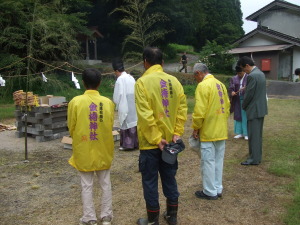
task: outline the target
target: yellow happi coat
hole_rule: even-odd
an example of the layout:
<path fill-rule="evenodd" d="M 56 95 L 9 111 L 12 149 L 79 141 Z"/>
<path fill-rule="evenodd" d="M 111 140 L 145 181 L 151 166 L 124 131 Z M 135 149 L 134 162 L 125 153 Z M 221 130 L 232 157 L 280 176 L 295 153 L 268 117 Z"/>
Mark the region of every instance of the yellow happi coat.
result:
<path fill-rule="evenodd" d="M 139 146 L 141 150 L 153 149 L 158 148 L 158 145 L 162 139 L 166 139 L 169 143 L 171 141 L 174 134 L 181 136 L 184 131 L 184 124 L 187 118 L 187 111 L 186 98 L 181 84 L 175 77 L 163 72 L 163 69 L 161 65 L 154 65 L 147 70 L 137 81 L 135 87 L 136 108 L 138 117 L 138 123 L 137 127 L 138 131 Z"/>
<path fill-rule="evenodd" d="M 69 163 L 78 170 L 86 172 L 91 171 L 110 169 L 114 153 L 114 143 L 112 134 L 112 130 L 114 121 L 114 103 L 107 98 L 100 95 L 98 91 L 94 90 L 86 90 L 84 94 L 73 98 L 68 105 L 68 126 L 72 141 L 73 152 L 71 158 L 69 159 Z"/>
<path fill-rule="evenodd" d="M 205 77 L 203 81 L 199 83 L 196 89 L 195 94 L 195 102 L 196 100 L 193 116 L 192 114 L 193 120 L 192 127 L 196 130 L 200 130 L 200 139 L 202 142 L 206 142 L 224 140 L 228 138 L 228 126 L 227 122 L 230 108 L 230 104 L 226 88 L 224 84 L 219 81 L 220 80 L 215 79 L 213 75 L 210 74 Z"/>

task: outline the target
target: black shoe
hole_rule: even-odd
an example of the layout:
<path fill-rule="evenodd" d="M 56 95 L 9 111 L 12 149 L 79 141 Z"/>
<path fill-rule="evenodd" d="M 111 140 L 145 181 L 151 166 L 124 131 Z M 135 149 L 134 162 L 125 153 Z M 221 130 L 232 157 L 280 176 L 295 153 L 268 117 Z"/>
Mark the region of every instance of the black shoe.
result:
<path fill-rule="evenodd" d="M 222 193 L 217 193 L 217 195 L 220 199 L 222 197 Z"/>
<path fill-rule="evenodd" d="M 241 165 L 247 166 L 252 165 L 259 165 L 259 163 L 251 163 L 247 161 L 243 161 L 245 162 L 241 162 Z"/>
<path fill-rule="evenodd" d="M 212 200 L 217 200 L 218 199 L 218 195 L 214 196 L 210 196 L 206 195 L 203 191 L 196 191 L 195 193 L 196 197 L 203 199 Z"/>
<path fill-rule="evenodd" d="M 165 213 L 164 211 L 164 215 L 163 213 L 164 218 L 168 224 L 169 225 L 177 225 L 177 217 L 168 216 L 166 211 Z"/>

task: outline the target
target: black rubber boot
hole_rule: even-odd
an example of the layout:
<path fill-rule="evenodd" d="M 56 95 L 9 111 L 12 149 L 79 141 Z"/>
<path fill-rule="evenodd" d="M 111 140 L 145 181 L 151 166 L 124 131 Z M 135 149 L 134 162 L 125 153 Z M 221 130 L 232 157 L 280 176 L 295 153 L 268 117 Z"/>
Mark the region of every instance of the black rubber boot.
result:
<path fill-rule="evenodd" d="M 167 210 L 164 214 L 164 218 L 167 222 L 170 225 L 177 225 L 177 219 L 178 205 L 178 201 L 176 202 L 168 201 L 167 199 Z"/>
<path fill-rule="evenodd" d="M 147 219 L 143 218 L 138 219 L 137 224 L 140 225 L 159 225 L 159 214 L 160 210 L 158 209 L 147 209 L 147 214 L 148 218 Z"/>

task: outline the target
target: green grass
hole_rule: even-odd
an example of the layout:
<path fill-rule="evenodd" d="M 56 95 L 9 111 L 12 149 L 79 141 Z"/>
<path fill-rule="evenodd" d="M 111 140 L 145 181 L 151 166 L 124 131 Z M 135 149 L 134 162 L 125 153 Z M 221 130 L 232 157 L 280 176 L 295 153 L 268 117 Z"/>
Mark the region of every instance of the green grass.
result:
<path fill-rule="evenodd" d="M 0 111 L 0 121 L 1 123 L 5 120 L 7 119 L 14 118 L 14 114 L 15 108 L 14 104 L 1 104 Z"/>
<path fill-rule="evenodd" d="M 285 224 L 291 225 L 300 224 L 300 184 L 300 179 L 299 174 L 298 172 L 298 176 L 296 176 L 294 184 L 292 186 L 292 192 L 296 194 L 292 195 L 294 196 L 292 203 L 287 206 L 287 213 L 284 219 Z"/>
<path fill-rule="evenodd" d="M 291 100 L 269 99 L 269 115 L 265 117 L 264 134 L 264 156 L 270 163 L 268 170 L 271 173 L 279 177 L 290 177 L 293 183 L 287 183 L 284 188 L 284 191 L 292 193 L 293 198 L 293 202 L 287 206 L 287 212 L 284 218 L 284 222 L 291 225 L 300 224 L 300 150 L 300 114 L 299 116 L 300 107 L 299 100 Z"/>

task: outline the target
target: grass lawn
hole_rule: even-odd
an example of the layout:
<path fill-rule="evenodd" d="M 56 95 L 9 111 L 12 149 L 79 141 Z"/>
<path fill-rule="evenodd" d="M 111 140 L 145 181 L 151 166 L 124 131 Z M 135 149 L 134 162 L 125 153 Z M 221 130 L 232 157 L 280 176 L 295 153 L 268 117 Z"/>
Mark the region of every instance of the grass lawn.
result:
<path fill-rule="evenodd" d="M 6 120 L 14 117 L 14 114 L 15 108 L 14 104 L 0 104 L 0 123 L 2 123 Z"/>
<path fill-rule="evenodd" d="M 270 165 L 268 171 L 280 177 L 289 177 L 294 181 L 290 184 L 286 184 L 284 191 L 293 193 L 294 198 L 292 203 L 287 204 L 288 212 L 284 219 L 287 224 L 300 224 L 300 150 L 300 100 L 269 99 L 269 115 L 265 118 L 264 135 L 264 154 Z"/>

